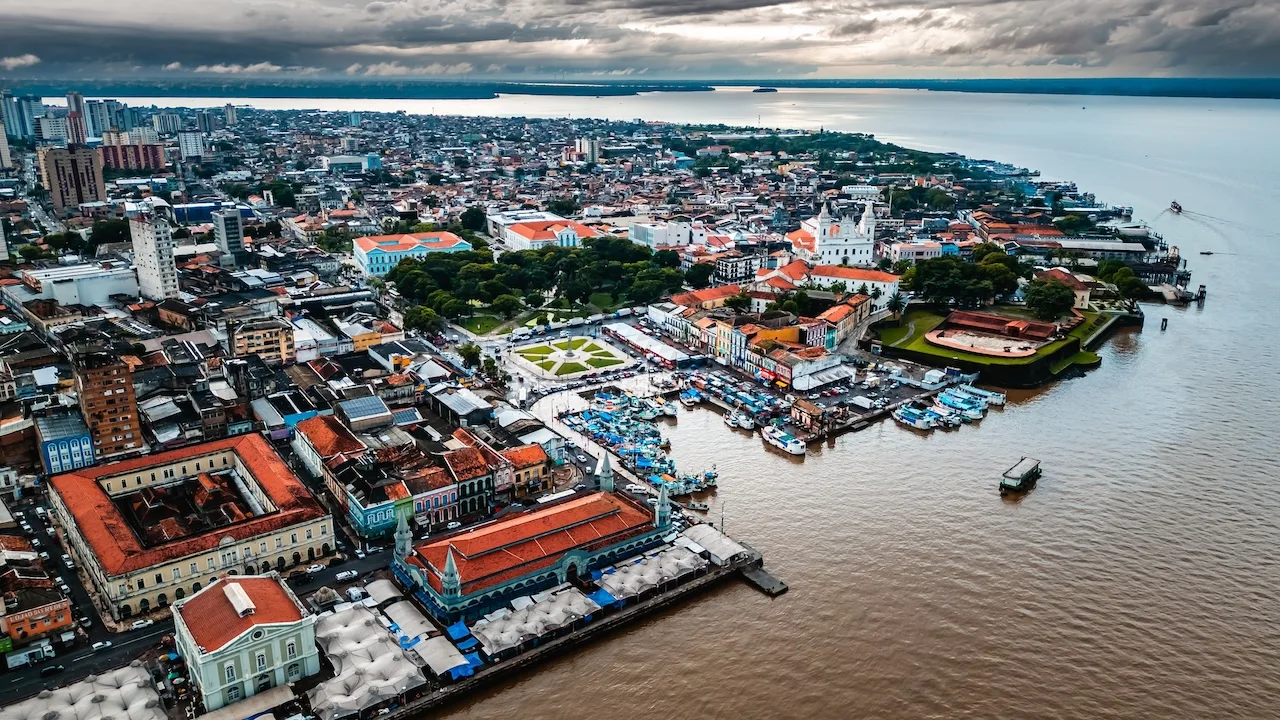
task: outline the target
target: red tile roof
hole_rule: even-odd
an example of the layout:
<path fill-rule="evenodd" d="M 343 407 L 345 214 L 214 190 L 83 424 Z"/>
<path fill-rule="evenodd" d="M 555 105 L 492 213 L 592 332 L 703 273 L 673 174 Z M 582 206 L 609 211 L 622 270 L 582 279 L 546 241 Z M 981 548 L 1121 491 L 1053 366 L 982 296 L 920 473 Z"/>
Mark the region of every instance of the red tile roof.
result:
<path fill-rule="evenodd" d="M 325 516 L 325 511 L 264 438 L 255 433 L 210 442 L 109 464 L 85 468 L 51 478 L 49 482 L 73 517 L 77 527 L 108 575 L 120 575 L 216 548 L 224 537 L 239 541 Z M 98 479 L 137 472 L 153 467 L 228 449 L 233 449 L 278 511 L 204 533 L 149 547 L 143 546 Z"/>
<path fill-rule="evenodd" d="M 514 224 L 510 226 L 510 230 L 530 240 L 553 240 L 558 233 L 569 227 L 580 238 L 596 237 L 600 234 L 589 226 L 570 220 L 556 220 L 554 221 L 537 221 Z"/>
<path fill-rule="evenodd" d="M 830 277 L 863 282 L 871 282 L 892 283 L 898 281 L 899 276 L 880 271 L 833 265 L 818 265 L 813 268 L 811 272 L 814 276 Z"/>
<path fill-rule="evenodd" d="M 742 291 L 739 285 L 733 284 L 710 288 L 674 295 L 672 299 L 673 304 L 689 307 L 695 307 L 707 303 L 739 295 Z"/>
<path fill-rule="evenodd" d="M 444 231 L 415 233 L 396 235 L 368 236 L 355 239 L 354 243 L 366 252 L 377 250 L 384 252 L 402 252 L 418 248 L 424 248 L 431 250 L 450 249 L 466 241 L 452 232 Z"/>
<path fill-rule="evenodd" d="M 333 415 L 311 417 L 298 423 L 295 430 L 304 435 L 321 458 L 325 459 L 339 454 L 357 452 L 365 449 L 364 444 L 344 425 Z"/>
<path fill-rule="evenodd" d="M 283 580 L 270 576 L 242 576 L 216 580 L 207 587 L 183 602 L 177 610 L 197 645 L 211 654 L 255 626 L 289 623 L 300 621 L 303 616 L 291 592 L 286 589 Z M 254 604 L 253 612 L 242 617 L 238 613 L 227 596 L 226 589 L 230 584 L 238 584 Z"/>
<path fill-rule="evenodd" d="M 597 492 L 546 507 L 481 525 L 470 530 L 416 547 L 416 559 L 426 560 L 428 582 L 438 591 L 448 552 L 451 547 L 462 584 L 463 595 L 472 593 L 555 563 L 568 551 L 581 548 L 592 549 L 616 543 L 652 529 L 652 514 L 648 508 L 618 494 Z"/>
<path fill-rule="evenodd" d="M 499 453 L 510 462 L 514 468 L 519 469 L 548 462 L 549 458 L 544 449 L 539 444 L 529 444 L 504 450 Z"/>

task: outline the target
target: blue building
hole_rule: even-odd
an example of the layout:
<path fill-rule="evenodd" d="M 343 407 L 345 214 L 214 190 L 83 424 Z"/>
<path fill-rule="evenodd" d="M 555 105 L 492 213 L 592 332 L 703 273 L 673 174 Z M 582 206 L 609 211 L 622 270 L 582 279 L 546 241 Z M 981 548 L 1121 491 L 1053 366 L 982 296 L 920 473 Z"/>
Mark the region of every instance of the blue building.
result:
<path fill-rule="evenodd" d="M 79 410 L 68 410 L 47 415 L 34 417 L 42 466 L 45 473 L 51 475 L 66 472 L 96 464 L 96 459 L 92 438 Z"/>

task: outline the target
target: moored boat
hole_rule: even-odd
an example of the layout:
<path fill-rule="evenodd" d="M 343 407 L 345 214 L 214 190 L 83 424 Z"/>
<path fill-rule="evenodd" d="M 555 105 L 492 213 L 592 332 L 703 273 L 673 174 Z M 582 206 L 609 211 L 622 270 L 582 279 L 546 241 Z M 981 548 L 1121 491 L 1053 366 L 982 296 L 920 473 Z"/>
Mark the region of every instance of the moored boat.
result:
<path fill-rule="evenodd" d="M 782 429 L 772 425 L 761 428 L 761 434 L 767 443 L 790 454 L 797 455 L 804 455 L 806 451 L 804 443 L 787 433 Z"/>
<path fill-rule="evenodd" d="M 933 430 L 935 422 L 922 411 L 918 409 L 907 405 L 903 405 L 894 410 L 892 415 L 897 422 L 908 427 L 921 430 Z"/>
<path fill-rule="evenodd" d="M 1023 457 L 1020 461 L 1004 473 L 1000 481 L 999 490 L 1002 496 L 1012 493 L 1018 493 L 1025 492 L 1033 488 L 1041 475 L 1040 461 L 1030 457 Z"/>
<path fill-rule="evenodd" d="M 745 430 L 752 431 L 755 429 L 756 425 L 755 421 L 749 414 L 743 413 L 739 413 L 737 421 L 738 427 Z"/>
<path fill-rule="evenodd" d="M 683 507 L 688 510 L 703 512 L 709 511 L 709 506 L 707 503 L 695 501 L 689 501 L 684 503 L 683 502 Z"/>
<path fill-rule="evenodd" d="M 990 404 L 1000 406 L 1004 405 L 1006 401 L 1006 394 L 993 391 L 985 390 L 969 384 L 958 385 L 958 389 L 975 396 L 983 398 Z"/>
<path fill-rule="evenodd" d="M 737 413 L 726 413 L 723 417 L 723 422 L 727 425 L 735 428 L 739 426 Z"/>

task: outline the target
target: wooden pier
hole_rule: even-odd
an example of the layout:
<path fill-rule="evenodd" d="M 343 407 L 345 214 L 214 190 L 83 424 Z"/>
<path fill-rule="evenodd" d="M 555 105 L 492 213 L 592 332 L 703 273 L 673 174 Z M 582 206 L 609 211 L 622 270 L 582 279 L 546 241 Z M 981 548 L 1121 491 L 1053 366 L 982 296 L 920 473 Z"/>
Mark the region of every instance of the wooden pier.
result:
<path fill-rule="evenodd" d="M 753 567 L 743 568 L 741 572 L 743 578 L 762 592 L 771 597 L 776 597 L 787 592 L 789 588 L 787 584 L 772 575 L 758 565 Z"/>

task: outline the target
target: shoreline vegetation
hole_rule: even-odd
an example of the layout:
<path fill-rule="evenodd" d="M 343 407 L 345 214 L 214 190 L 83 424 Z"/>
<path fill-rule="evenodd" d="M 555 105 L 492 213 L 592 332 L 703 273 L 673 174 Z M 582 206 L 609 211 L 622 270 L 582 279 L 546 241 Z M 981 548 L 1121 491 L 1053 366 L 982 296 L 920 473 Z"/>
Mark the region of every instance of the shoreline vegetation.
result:
<path fill-rule="evenodd" d="M 247 79 L 236 82 L 195 79 L 183 80 L 76 81 L 86 95 L 133 97 L 375 99 L 431 100 L 494 99 L 501 94 L 586 97 L 635 95 L 658 92 L 709 92 L 718 87 L 766 87 L 782 89 L 887 89 L 977 93 L 1238 99 L 1280 99 L 1280 78 L 1123 78 L 1037 79 L 948 79 L 748 80 L 717 80 L 646 82 L 561 82 L 427 81 L 408 79 L 393 81 L 362 81 L 314 79 L 300 80 Z M 33 79 L 15 83 L 15 93 L 54 96 L 64 93 L 67 80 Z"/>

